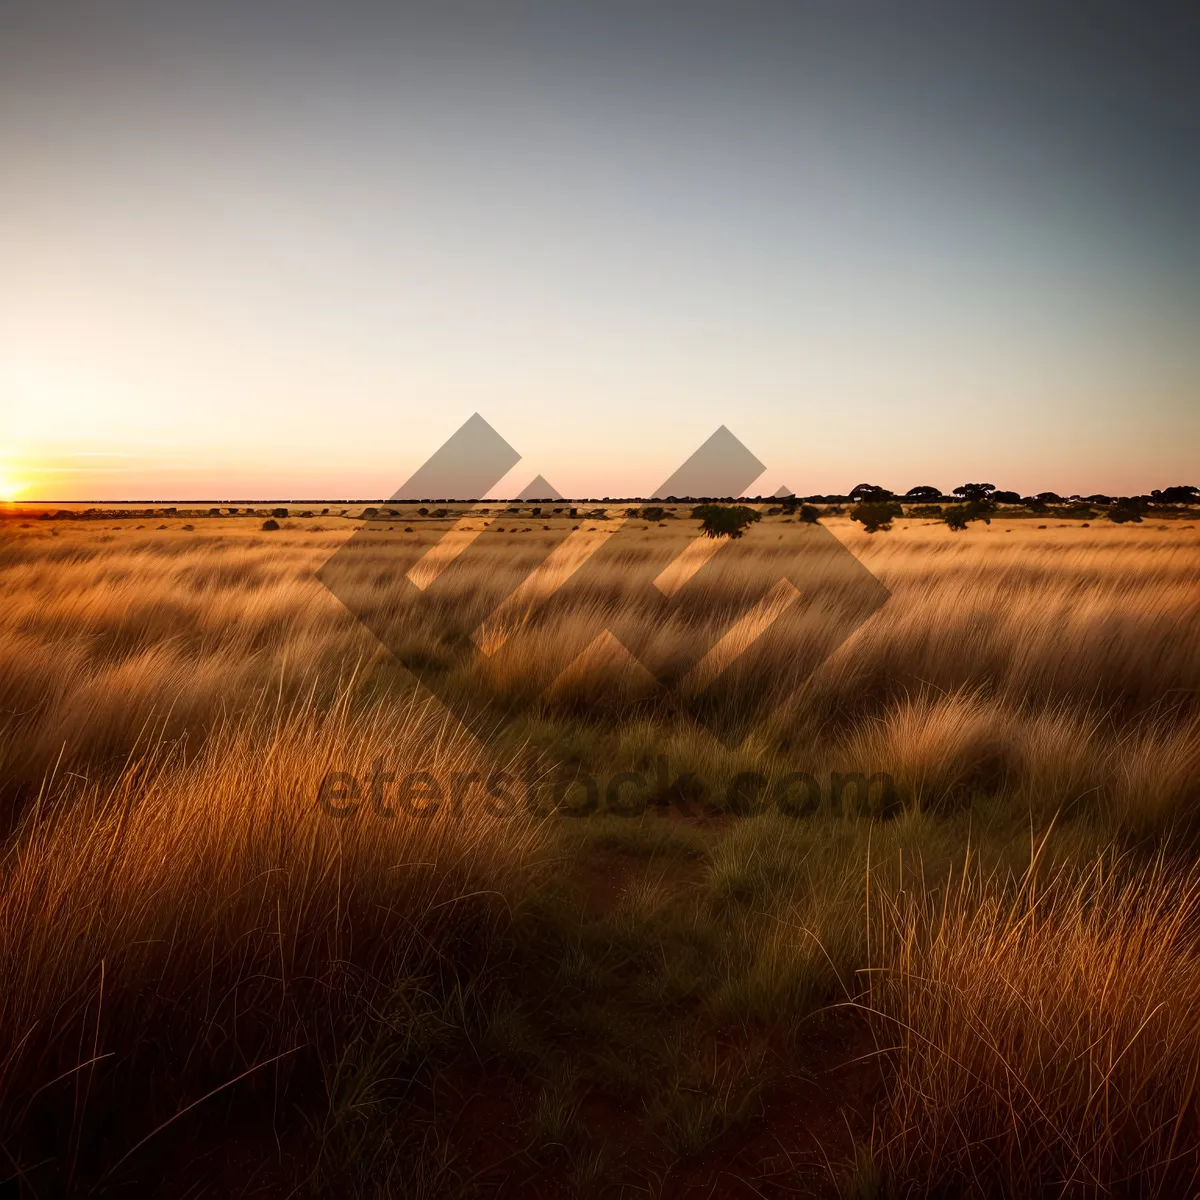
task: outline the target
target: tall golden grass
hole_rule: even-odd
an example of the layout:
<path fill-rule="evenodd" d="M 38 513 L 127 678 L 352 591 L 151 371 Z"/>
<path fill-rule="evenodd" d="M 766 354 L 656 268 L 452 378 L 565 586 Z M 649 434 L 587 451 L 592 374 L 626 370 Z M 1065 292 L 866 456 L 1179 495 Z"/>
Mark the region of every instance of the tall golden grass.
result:
<path fill-rule="evenodd" d="M 892 599 L 807 680 L 828 613 L 797 623 L 761 675 L 770 717 L 756 733 L 756 752 L 807 745 L 827 755 L 845 741 L 848 756 L 877 753 L 901 765 L 922 801 L 952 784 L 923 777 L 914 755 L 945 762 L 944 771 L 1000 772 L 1042 794 L 1050 783 L 1057 802 L 1085 801 L 1100 788 L 1124 790 L 1127 810 L 1169 810 L 1191 800 L 1200 658 L 1199 543 L 1190 529 L 1079 528 L 955 533 L 917 523 L 873 539 L 836 520 L 831 527 L 892 591 Z M 381 679 L 382 648 L 312 576 L 346 536 L 300 529 L 264 536 L 215 520 L 200 533 L 125 531 L 118 539 L 68 525 L 62 537 L 23 531 L 0 546 L 0 647 L 5 669 L 0 681 L 0 782 L 34 788 L 56 762 L 70 770 L 118 764 L 148 723 L 196 736 L 264 689 L 292 699 L 313 689 L 324 704 L 358 663 L 368 688 Z M 407 619 L 412 599 L 396 597 L 397 553 L 381 543 L 376 553 L 361 553 L 348 583 L 356 610 L 390 609 L 392 625 L 462 697 L 520 697 L 537 675 L 530 657 L 568 658 L 629 599 L 621 563 L 566 605 L 540 615 L 537 630 L 497 663 L 468 658 L 463 644 L 546 552 L 537 531 L 480 538 L 478 562 L 445 599 L 437 622 Z M 528 713 L 550 718 L 582 712 L 610 733 L 662 717 L 656 702 L 635 695 L 645 673 L 598 668 L 575 678 L 559 702 L 527 695 Z M 685 625 L 658 622 L 648 634 L 661 661 L 720 635 L 746 583 L 717 569 L 693 598 Z M 767 565 L 800 527 L 764 521 L 745 538 Z M 432 532 L 391 535 L 407 545 L 412 562 L 438 535 Z M 651 528 L 630 554 L 650 554 L 656 534 Z"/>
<path fill-rule="evenodd" d="M 420 769 L 441 778 L 495 767 L 440 711 L 375 703 L 350 707 L 348 692 L 319 709 L 310 697 L 287 703 L 277 693 L 242 699 L 236 716 L 219 718 L 193 753 L 185 741 L 152 740 L 99 780 L 51 775 L 21 816 L 5 852 L 0 900 L 0 1136 L 17 1167 L 37 1150 L 60 1154 L 86 1134 L 103 1139 L 115 1100 L 124 1095 L 108 1171 L 190 1106 L 261 1071 L 267 1091 L 335 1069 L 350 1047 L 382 1026 L 419 1061 L 424 1036 L 473 990 L 504 923 L 509 888 L 535 870 L 542 835 L 532 823 L 494 820 L 475 807 L 419 819 L 335 820 L 317 807 L 316 784 L 330 770 L 367 777 L 380 760 L 398 776 Z"/>
<path fill-rule="evenodd" d="M 553 833 L 527 820 L 495 821 L 474 807 L 428 820 L 330 820 L 314 802 L 326 770 L 367 775 L 382 755 L 395 770 L 483 771 L 540 753 L 621 763 L 657 752 L 704 771 L 745 764 L 774 777 L 795 769 L 888 771 L 917 830 L 985 804 L 1007 813 L 1005 829 L 1088 823 L 1087 848 L 1114 838 L 1123 849 L 1106 867 L 1034 871 L 1018 887 L 1001 874 L 967 873 L 953 891 L 906 892 L 903 871 L 876 898 L 868 927 L 842 871 L 823 936 L 841 940 L 836 976 L 851 991 L 856 956 L 868 955 L 865 1004 L 892 1059 L 878 1158 L 897 1188 L 1004 1191 L 1170 1190 L 1200 1162 L 1193 1089 L 1200 1053 L 1187 1013 L 1200 999 L 1192 822 L 1200 773 L 1200 542 L 1190 529 L 993 527 L 960 534 L 911 522 L 872 538 L 837 520 L 829 525 L 893 592 L 890 601 L 807 679 L 829 613 L 812 609 L 762 675 L 769 716 L 739 751 L 720 750 L 688 717 L 639 694 L 636 670 L 592 664 L 560 696 L 525 695 L 533 655 L 574 648 L 629 599 L 621 564 L 539 623 L 511 656 L 480 664 L 459 650 L 546 550 L 541 530 L 488 536 L 477 568 L 444 603 L 441 625 L 410 624 L 410 639 L 460 696 L 523 698 L 522 720 L 504 749 L 485 751 L 419 689 L 313 575 L 347 536 L 308 522 L 267 535 L 215 518 L 196 532 L 54 522 L 5 527 L 0 542 L 0 795 L 6 832 L 0 903 L 0 1142 L 20 1166 L 37 1123 L 54 1118 L 48 1145 L 75 1147 L 121 1086 L 141 1080 L 144 1135 L 230 1081 L 304 1060 L 336 1061 L 366 1024 L 420 1025 L 405 995 L 433 1004 L 496 951 L 506 905 L 542 867 Z M 648 631 L 660 659 L 720 634 L 746 582 L 718 569 L 691 598 L 687 620 Z M 383 546 L 356 559 L 356 598 L 405 628 L 394 556 Z M 767 988 L 817 958 L 816 942 L 782 933 L 761 945 L 756 968 Z M 768 518 L 745 537 L 767 570 L 800 527 Z M 772 835 L 732 832 L 707 862 L 713 880 L 734 875 L 732 851 Z M 433 523 L 403 538 L 413 561 L 438 536 Z M 126 1129 L 108 1168 L 140 1140 Z M 655 553 L 652 528 L 628 554 Z"/>
<path fill-rule="evenodd" d="M 1104 858 L 1083 869 L 1039 872 L 1036 862 L 1014 888 L 971 868 L 941 896 L 922 889 L 880 898 L 872 927 L 878 940 L 867 1002 L 881 1045 L 896 1055 L 878 1147 L 895 1189 L 908 1194 L 1046 1195 L 1193 1195 L 1200 1176 L 1200 1028 L 1195 1018 L 1200 989 L 1200 875 L 1195 866 L 1180 868 L 1161 859 L 1127 872 Z"/>

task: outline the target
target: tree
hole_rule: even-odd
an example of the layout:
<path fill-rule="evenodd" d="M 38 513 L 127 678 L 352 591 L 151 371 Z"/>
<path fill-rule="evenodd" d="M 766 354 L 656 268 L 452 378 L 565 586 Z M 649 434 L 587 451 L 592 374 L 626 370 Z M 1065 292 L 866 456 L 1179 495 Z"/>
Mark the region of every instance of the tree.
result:
<path fill-rule="evenodd" d="M 942 493 L 940 489 L 931 485 L 921 485 L 909 489 L 906 493 L 905 496 L 915 502 L 935 501 L 939 499 Z"/>
<path fill-rule="evenodd" d="M 853 488 L 849 494 L 849 498 L 859 500 L 871 502 L 891 500 L 895 494 L 891 491 L 880 486 L 863 483 Z"/>
<path fill-rule="evenodd" d="M 1056 493 L 1047 491 L 1042 493 L 1037 494 L 1036 499 L 1045 505 L 1062 503 L 1062 497 Z"/>
<path fill-rule="evenodd" d="M 761 519 L 761 514 L 755 510 L 739 505 L 730 506 L 714 504 L 702 504 L 692 510 L 692 518 L 700 520 L 702 532 L 707 536 L 712 538 L 725 537 L 736 539 L 743 536 L 745 528 Z"/>
<path fill-rule="evenodd" d="M 966 483 L 953 489 L 953 494 L 961 497 L 967 501 L 983 501 L 989 499 L 992 493 L 996 490 L 994 485 L 990 483 Z"/>
<path fill-rule="evenodd" d="M 1014 505 L 1021 503 L 1021 497 L 1018 492 L 1010 491 L 994 491 L 990 498 L 993 503 L 1011 504 Z"/>
<path fill-rule="evenodd" d="M 1200 503 L 1200 488 L 1192 485 L 1176 485 L 1165 489 L 1152 491 L 1151 496 L 1157 503 L 1190 505 Z"/>
<path fill-rule="evenodd" d="M 887 500 L 861 502 L 853 507 L 849 514 L 852 520 L 860 522 L 867 533 L 890 530 L 893 518 L 904 515 L 900 504 Z"/>

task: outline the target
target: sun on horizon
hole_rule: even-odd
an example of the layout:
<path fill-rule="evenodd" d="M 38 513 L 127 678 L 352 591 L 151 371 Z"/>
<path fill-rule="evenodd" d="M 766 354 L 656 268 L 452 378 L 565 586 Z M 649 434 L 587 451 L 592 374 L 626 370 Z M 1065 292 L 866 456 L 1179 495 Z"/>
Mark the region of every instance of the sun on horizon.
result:
<path fill-rule="evenodd" d="M 0 469 L 0 502 L 11 502 L 17 500 L 25 488 L 25 483 L 15 478 L 6 471 Z"/>

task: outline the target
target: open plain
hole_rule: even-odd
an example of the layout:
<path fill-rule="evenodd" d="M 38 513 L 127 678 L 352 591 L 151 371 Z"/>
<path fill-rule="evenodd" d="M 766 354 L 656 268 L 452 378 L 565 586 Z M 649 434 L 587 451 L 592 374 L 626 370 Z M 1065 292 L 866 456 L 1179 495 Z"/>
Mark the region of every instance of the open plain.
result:
<path fill-rule="evenodd" d="M 5 842 L 0 898 L 0 1132 L 5 1174 L 30 1194 L 327 1195 L 1185 1195 L 1200 1183 L 1200 587 L 1200 534 L 1188 516 L 1121 525 L 999 514 L 964 531 L 907 517 L 871 536 L 839 514 L 821 522 L 891 593 L 884 604 L 827 654 L 814 648 L 839 599 L 797 601 L 801 617 L 755 672 L 762 719 L 732 748 L 715 739 L 685 701 L 663 702 L 629 659 L 573 653 L 629 605 L 623 582 L 664 537 L 698 537 L 684 505 L 660 525 L 614 506 L 596 519 L 519 511 L 492 516 L 434 623 L 416 621 L 397 598 L 396 561 L 415 563 L 467 514 L 377 516 L 353 570 L 357 613 L 384 613 L 438 695 L 416 680 L 316 575 L 363 522 L 360 506 L 331 506 L 323 516 L 195 515 L 179 508 L 91 513 L 10 506 L 0 526 L 0 799 Z M 568 522 L 593 539 L 625 536 L 625 557 L 545 617 L 533 602 L 496 612 Z M 714 641 L 737 609 L 738 572 L 698 574 L 679 625 L 649 629 L 647 650 L 666 663 L 690 640 Z M 768 566 L 812 531 L 779 513 L 751 526 L 737 550 Z M 530 685 L 542 655 L 572 659 L 575 669 L 553 693 Z M 482 741 L 457 718 L 474 701 L 506 718 Z"/>

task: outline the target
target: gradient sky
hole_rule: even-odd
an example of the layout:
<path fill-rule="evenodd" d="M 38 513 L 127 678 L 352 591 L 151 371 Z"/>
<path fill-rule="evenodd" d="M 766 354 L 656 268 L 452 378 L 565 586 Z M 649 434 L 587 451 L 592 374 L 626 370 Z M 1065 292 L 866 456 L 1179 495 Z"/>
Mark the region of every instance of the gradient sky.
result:
<path fill-rule="evenodd" d="M 637 494 L 657 484 L 722 423 L 769 466 L 754 490 L 843 491 L 864 479 L 898 489 L 982 478 L 1013 490 L 1136 491 L 1200 479 L 1200 10 L 1196 5 L 815 3 L 321 5 L 0 1 L 0 489 L 22 483 L 27 499 L 372 497 L 388 495 L 475 410 L 524 456 L 497 491 L 515 493 L 539 472 L 568 495 Z"/>

